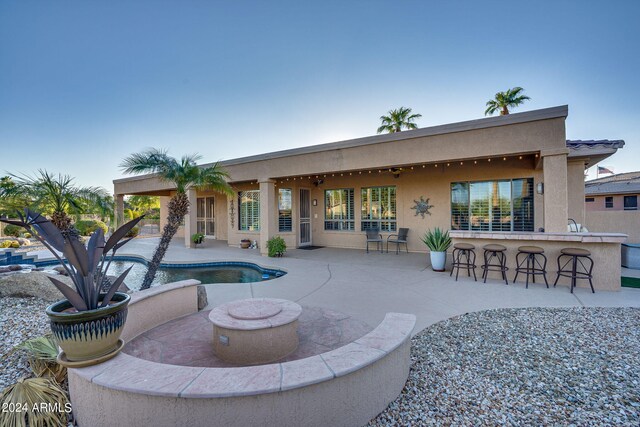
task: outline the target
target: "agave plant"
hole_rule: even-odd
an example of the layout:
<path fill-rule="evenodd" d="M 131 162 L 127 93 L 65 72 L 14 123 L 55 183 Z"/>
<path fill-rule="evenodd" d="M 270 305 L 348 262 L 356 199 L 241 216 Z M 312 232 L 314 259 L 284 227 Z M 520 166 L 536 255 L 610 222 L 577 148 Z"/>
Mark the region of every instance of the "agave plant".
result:
<path fill-rule="evenodd" d="M 129 238 L 121 241 L 125 236 L 144 216 L 135 219 L 125 224 L 115 231 L 106 242 L 103 230 L 99 228 L 92 234 L 86 247 L 79 241 L 75 239 L 65 239 L 60 230 L 41 214 L 25 209 L 24 215 L 18 212 L 19 220 L 0 219 L 3 222 L 23 227 L 44 245 L 58 260 L 64 268 L 75 285 L 75 290 L 53 277 L 48 277 L 57 288 L 78 311 L 92 310 L 107 306 L 111 299 L 126 277 L 132 267 L 126 270 L 112 282 L 107 278 L 107 271 L 117 250 L 133 238 Z M 100 306 L 101 291 L 105 283 L 109 283 Z M 66 263 L 58 253 L 62 252 L 67 261 Z"/>
<path fill-rule="evenodd" d="M 442 231 L 439 227 L 435 227 L 433 231 L 429 230 L 423 235 L 422 240 L 430 251 L 437 252 L 446 252 L 449 247 L 450 247 L 452 242 L 448 231 Z"/>

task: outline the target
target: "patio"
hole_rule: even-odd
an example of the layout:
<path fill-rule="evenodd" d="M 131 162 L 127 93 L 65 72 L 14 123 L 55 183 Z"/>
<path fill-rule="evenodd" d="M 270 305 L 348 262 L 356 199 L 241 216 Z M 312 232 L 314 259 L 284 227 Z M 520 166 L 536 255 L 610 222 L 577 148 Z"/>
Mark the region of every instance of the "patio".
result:
<path fill-rule="evenodd" d="M 312 250 L 289 249 L 284 258 L 268 258 L 260 256 L 257 250 L 228 247 L 226 241 L 207 240 L 198 249 L 186 249 L 182 239 L 175 239 L 168 252 L 164 262 L 223 261 L 248 261 L 264 266 L 281 268 L 289 273 L 283 277 L 265 282 L 238 284 L 214 284 L 206 286 L 210 308 L 229 301 L 253 297 L 285 298 L 306 306 L 317 306 L 346 313 L 373 326 L 379 324 L 387 312 L 413 313 L 418 317 L 414 334 L 435 323 L 465 313 L 497 308 L 542 307 L 640 307 L 640 289 L 623 288 L 618 292 L 597 291 L 594 295 L 587 288 L 579 287 L 571 294 L 566 286 L 548 289 L 543 285 L 535 284 L 526 289 L 523 282 L 506 286 L 497 280 L 488 280 L 486 284 L 461 276 L 457 282 L 446 273 L 436 273 L 427 268 L 427 255 L 423 253 L 382 254 L 373 251 L 367 255 L 363 250 L 324 248 Z M 139 238 L 128 244 L 126 254 L 136 254 L 150 258 L 159 238 Z"/>

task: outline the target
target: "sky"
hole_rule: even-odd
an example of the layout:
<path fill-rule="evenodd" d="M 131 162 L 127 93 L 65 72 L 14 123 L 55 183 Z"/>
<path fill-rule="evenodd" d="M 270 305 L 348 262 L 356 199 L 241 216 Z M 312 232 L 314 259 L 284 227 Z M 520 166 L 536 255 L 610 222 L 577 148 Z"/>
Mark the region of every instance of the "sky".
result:
<path fill-rule="evenodd" d="M 171 156 L 198 153 L 208 162 L 372 135 L 389 109 L 406 106 L 423 115 L 417 122 L 420 128 L 484 117 L 485 104 L 496 92 L 520 85 L 532 99 L 513 112 L 517 112 L 568 104 L 567 139 L 625 139 L 626 147 L 601 164 L 617 173 L 640 170 L 640 54 L 640 1 L 425 1 L 141 1 L 58 1 L 0 0 L 0 176 L 6 172 L 31 174 L 40 168 L 76 177 L 77 184 L 113 189 L 112 180 L 124 176 L 118 166 L 126 155 L 151 147 L 168 149 Z"/>

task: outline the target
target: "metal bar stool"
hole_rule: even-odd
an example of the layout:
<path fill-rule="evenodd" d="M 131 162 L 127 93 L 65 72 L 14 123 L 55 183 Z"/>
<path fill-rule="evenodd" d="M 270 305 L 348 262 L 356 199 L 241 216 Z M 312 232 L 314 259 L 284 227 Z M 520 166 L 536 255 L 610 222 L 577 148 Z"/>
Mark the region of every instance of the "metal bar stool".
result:
<path fill-rule="evenodd" d="M 592 292 L 595 293 L 595 292 L 592 282 L 592 272 L 594 263 L 590 256 L 591 254 L 589 250 L 578 248 L 563 248 L 557 259 L 558 269 L 556 279 L 554 283 L 554 288 L 556 285 L 560 276 L 562 276 L 571 278 L 571 294 L 576 286 L 576 279 L 588 279 Z M 566 261 L 561 267 L 561 261 L 564 257 Z M 589 263 L 589 268 L 584 264 L 587 260 Z M 578 270 L 578 264 L 580 264 L 582 270 Z M 567 266 L 570 264 L 570 270 Z"/>
<path fill-rule="evenodd" d="M 473 271 L 474 281 L 477 281 L 476 272 L 475 273 L 476 264 L 475 266 L 476 255 L 474 250 L 476 246 L 466 243 L 455 243 L 452 255 L 453 259 L 452 268 L 450 275 L 451 278 L 454 269 L 456 269 L 456 281 L 457 281 L 460 269 L 466 269 L 469 277 L 471 276 L 471 271 Z M 466 261 L 462 260 L 463 255 L 466 259 Z"/>
<path fill-rule="evenodd" d="M 506 257 L 505 253 L 507 248 L 505 246 L 497 244 L 490 244 L 483 246 L 484 252 L 484 265 L 482 265 L 484 282 L 485 284 L 489 271 L 500 271 L 505 282 L 508 286 L 508 279 L 507 281 L 506 271 L 508 271 L 508 267 L 506 267 Z M 498 263 L 490 263 L 495 258 Z"/>
<path fill-rule="evenodd" d="M 526 273 L 526 288 L 528 288 L 529 278 L 530 274 L 534 284 L 535 282 L 536 275 L 542 275 L 544 279 L 547 288 L 549 288 L 546 273 L 547 258 L 544 254 L 544 249 L 536 246 L 519 246 L 516 258 L 516 273 L 512 283 L 515 283 L 519 273 Z M 536 256 L 543 257 L 543 262 L 542 264 Z M 522 265 L 526 262 L 526 266 Z"/>

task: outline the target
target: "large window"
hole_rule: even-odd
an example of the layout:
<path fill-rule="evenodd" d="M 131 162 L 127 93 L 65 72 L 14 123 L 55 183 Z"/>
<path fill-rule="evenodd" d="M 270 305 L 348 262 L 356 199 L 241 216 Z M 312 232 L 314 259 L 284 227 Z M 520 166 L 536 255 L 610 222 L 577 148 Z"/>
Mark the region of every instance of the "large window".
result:
<path fill-rule="evenodd" d="M 239 230 L 244 231 L 260 231 L 260 190 L 252 190 L 250 191 L 241 191 L 238 196 Z"/>
<path fill-rule="evenodd" d="M 325 190 L 325 221 L 324 230 L 351 231 L 355 230 L 354 219 L 354 189 L 336 189 L 334 190 Z"/>
<path fill-rule="evenodd" d="M 522 179 L 475 182 L 457 182 L 451 184 L 451 227 L 455 230 L 503 231 L 534 231 L 533 178 Z"/>
<path fill-rule="evenodd" d="M 396 230 L 396 186 L 390 187 L 382 187 L 362 188 L 361 193 L 361 210 L 362 214 L 361 229 L 363 231 L 369 228 L 379 228 L 381 231 L 392 232 Z"/>
<path fill-rule="evenodd" d="M 288 232 L 292 231 L 292 189 L 279 189 L 278 202 L 278 214 L 279 232 Z"/>
<path fill-rule="evenodd" d="M 631 196 L 624 196 L 624 210 L 637 210 L 638 208 L 637 199 L 637 195 L 633 195 Z"/>

